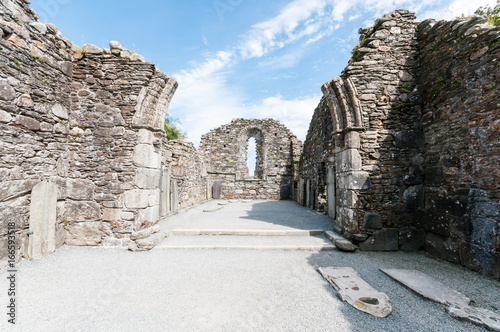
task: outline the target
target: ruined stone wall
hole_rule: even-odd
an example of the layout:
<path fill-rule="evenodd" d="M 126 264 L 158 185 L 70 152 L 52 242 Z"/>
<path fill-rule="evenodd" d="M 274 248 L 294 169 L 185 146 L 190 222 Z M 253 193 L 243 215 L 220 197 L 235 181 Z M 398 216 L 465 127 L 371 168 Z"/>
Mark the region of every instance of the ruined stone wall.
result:
<path fill-rule="evenodd" d="M 422 64 L 419 83 L 423 104 L 423 124 L 425 135 L 425 214 L 427 237 L 426 249 L 433 255 L 500 278 L 500 84 L 499 62 L 500 56 L 500 29 L 489 26 L 484 18 L 477 17 L 470 20 L 442 21 L 436 23 L 432 20 L 424 21 L 419 27 L 419 47 Z"/>
<path fill-rule="evenodd" d="M 304 188 L 296 189 L 303 195 L 296 195 L 296 201 L 322 212 L 328 212 L 328 173 L 332 171 L 335 165 L 334 161 L 335 145 L 335 141 L 333 135 L 333 120 L 325 98 L 322 98 L 318 106 L 314 112 L 304 144 L 299 166 L 302 185 L 307 184 L 308 179 L 311 186 L 307 189 L 304 196 Z M 313 199 L 306 202 L 308 191 L 315 193 Z M 296 187 L 300 186 L 298 182 Z"/>
<path fill-rule="evenodd" d="M 193 205 L 211 198 L 208 188 L 205 166 L 200 155 L 192 143 L 180 140 L 176 140 L 168 142 L 167 150 L 168 150 L 165 164 L 169 166 L 170 188 L 178 188 L 176 194 L 174 189 L 170 189 L 171 195 L 177 195 L 177 197 L 171 196 L 170 202 L 175 204 L 169 209 L 173 212 Z"/>
<path fill-rule="evenodd" d="M 483 18 L 436 23 L 432 20 L 418 23 L 411 12 L 398 9 L 376 21 L 374 27 L 361 29 L 360 45 L 353 51 L 353 57 L 342 75 L 322 87 L 331 115 L 333 128 L 332 136 L 335 143 L 334 162 L 335 189 L 326 195 L 327 205 L 335 207 L 336 229 L 359 244 L 361 250 L 417 250 L 423 248 L 435 256 L 449 260 L 499 278 L 499 225 L 500 221 L 499 188 L 499 120 L 498 71 L 499 29 L 488 26 Z M 309 200 L 311 191 L 307 182 L 323 176 L 324 172 L 313 161 L 325 162 L 320 149 L 316 149 L 320 141 L 317 135 L 308 135 L 302 159 L 300 177 L 305 194 L 298 199 L 302 204 L 312 206 Z M 320 133 L 331 125 L 318 120 L 317 110 L 311 123 L 310 133 Z"/>
<path fill-rule="evenodd" d="M 346 236 L 358 241 L 362 241 L 361 248 L 367 250 L 397 250 L 401 245 L 403 249 L 414 250 L 424 245 L 424 236 L 420 230 L 423 217 L 423 175 L 422 164 L 423 134 L 421 124 L 421 112 L 416 93 L 414 79 L 418 65 L 416 31 L 417 22 L 413 13 L 405 10 L 398 10 L 388 14 L 376 21 L 374 27 L 361 29 L 360 43 L 353 52 L 353 57 L 341 76 L 325 84 L 322 89 L 332 114 L 335 140 L 336 212 L 337 226 L 344 231 Z"/>
<path fill-rule="evenodd" d="M 202 136 L 199 150 L 202 155 L 206 168 L 210 189 L 216 181 L 222 182 L 222 198 L 275 199 L 280 199 L 281 186 L 287 186 L 290 193 L 298 167 L 301 150 L 301 143 L 291 131 L 275 120 L 269 119 L 235 119 L 230 124 L 219 127 Z M 247 154 L 248 142 L 251 137 L 256 138 L 257 154 L 255 176 L 249 176 L 247 164 Z"/>
<path fill-rule="evenodd" d="M 170 170 L 168 160 L 162 157 L 172 153 L 163 142 L 165 135 L 163 125 L 168 106 L 177 86 L 177 82 L 157 70 L 153 64 L 144 63 L 144 58 L 124 49 L 116 42 L 110 43 L 110 49 L 101 49 L 93 45 L 85 45 L 80 49 L 63 37 L 54 25 L 38 22 L 36 13 L 23 0 L 0 0 L 0 26 L 2 33 L 0 44 L 0 173 L 2 180 L 0 187 L 0 216 L 1 260 L 5 259 L 8 223 L 15 224 L 18 258 L 27 257 L 36 258 L 40 252 L 46 254 L 65 243 L 75 245 L 102 245 L 125 246 L 156 231 L 165 195 L 162 189 L 163 169 Z M 45 239 L 44 229 L 53 227 L 56 233 Z M 34 245 L 43 249 L 32 249 Z"/>

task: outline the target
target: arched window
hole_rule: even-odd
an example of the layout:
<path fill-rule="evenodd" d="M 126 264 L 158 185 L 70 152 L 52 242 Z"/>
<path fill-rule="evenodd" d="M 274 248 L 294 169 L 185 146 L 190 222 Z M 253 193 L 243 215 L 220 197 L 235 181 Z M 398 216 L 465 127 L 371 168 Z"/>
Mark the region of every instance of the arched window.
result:
<path fill-rule="evenodd" d="M 257 147 L 256 138 L 252 137 L 248 139 L 247 152 L 247 158 L 248 176 L 253 177 L 255 176 L 255 172 L 257 164 Z"/>

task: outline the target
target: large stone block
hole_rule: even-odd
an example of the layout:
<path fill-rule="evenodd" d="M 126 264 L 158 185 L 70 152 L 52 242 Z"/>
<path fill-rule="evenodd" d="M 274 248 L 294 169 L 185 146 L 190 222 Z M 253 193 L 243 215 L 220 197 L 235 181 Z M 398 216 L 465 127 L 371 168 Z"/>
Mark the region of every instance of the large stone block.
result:
<path fill-rule="evenodd" d="M 154 189 L 159 187 L 160 183 L 161 172 L 159 169 L 141 168 L 136 169 L 135 183 L 139 188 L 144 189 Z"/>
<path fill-rule="evenodd" d="M 96 202 L 76 201 L 68 200 L 66 203 L 66 213 L 65 217 L 68 222 L 78 222 L 93 221 L 97 221 L 101 219 L 101 210 L 99 204 L 95 203 Z"/>
<path fill-rule="evenodd" d="M 111 227 L 108 223 L 98 222 L 86 222 L 84 223 L 77 223 L 67 226 L 67 231 L 66 244 L 76 246 L 97 246 L 102 242 L 102 238 L 111 235 Z"/>
<path fill-rule="evenodd" d="M 133 157 L 133 162 L 135 166 L 149 168 L 160 169 L 161 165 L 161 160 L 160 153 L 156 153 L 154 146 L 150 144 L 139 144 L 134 148 Z"/>
<path fill-rule="evenodd" d="M 380 229 L 383 227 L 382 220 L 381 216 L 379 214 L 371 213 L 366 213 L 365 216 L 364 227 L 368 229 Z"/>
<path fill-rule="evenodd" d="M 378 231 L 377 231 L 365 241 L 359 244 L 360 250 L 365 251 L 395 251 L 399 250 L 399 229 L 383 229 Z"/>
<path fill-rule="evenodd" d="M 349 189 L 354 190 L 369 189 L 371 185 L 369 173 L 362 171 L 355 172 L 344 174 L 338 174 L 337 177 L 338 189 Z"/>
<path fill-rule="evenodd" d="M 362 160 L 358 149 L 350 149 L 342 151 L 342 152 L 335 156 L 336 166 L 337 172 L 341 173 L 345 173 L 353 171 L 360 171 L 362 167 Z"/>
<path fill-rule="evenodd" d="M 159 205 L 159 190 L 147 190 L 133 189 L 125 192 L 125 204 L 126 208 L 131 209 L 143 209 L 153 205 Z"/>
<path fill-rule="evenodd" d="M 67 181 L 67 197 L 73 200 L 90 201 L 94 200 L 94 192 L 95 186 L 92 182 L 88 180 L 75 179 L 71 179 Z"/>
<path fill-rule="evenodd" d="M 145 129 L 140 129 L 137 136 L 138 143 L 143 144 L 153 144 L 153 143 L 155 139 L 154 134 L 152 131 Z"/>
<path fill-rule="evenodd" d="M 55 251 L 56 245 L 55 240 L 57 213 L 57 186 L 53 183 L 44 181 L 35 186 L 32 191 L 30 209 L 30 224 L 29 231 L 32 233 L 29 238 L 28 253 L 28 258 L 35 259 L 47 255 L 54 251 Z"/>
<path fill-rule="evenodd" d="M 102 210 L 102 220 L 105 221 L 113 221 L 115 222 L 121 220 L 122 211 L 121 209 L 117 209 L 107 208 Z"/>
<path fill-rule="evenodd" d="M 13 197 L 17 197 L 28 194 L 40 181 L 38 180 L 17 180 L 13 181 L 2 181 L 0 184 L 0 202 Z"/>
<path fill-rule="evenodd" d="M 394 137 L 395 137 L 395 143 L 397 148 L 406 149 L 420 149 L 424 147 L 424 135 L 422 131 L 418 130 L 402 130 L 404 131 L 397 132 Z"/>
<path fill-rule="evenodd" d="M 424 230 L 410 227 L 406 227 L 399 230 L 399 243 L 401 250 L 408 252 L 414 252 L 419 250 L 425 247 L 426 239 L 426 234 Z"/>
<path fill-rule="evenodd" d="M 423 209 L 424 207 L 424 186 L 422 185 L 418 185 L 416 186 L 411 186 L 406 189 L 403 194 L 404 207 L 408 210 L 412 210 Z"/>
<path fill-rule="evenodd" d="M 149 207 L 145 209 L 140 210 L 134 224 L 134 231 L 138 231 L 144 229 L 145 227 L 149 227 L 159 221 L 159 206 L 155 206 L 153 207 Z"/>
<path fill-rule="evenodd" d="M 16 93 L 14 89 L 8 84 L 6 80 L 1 80 L 0 83 L 0 100 L 9 101 L 15 99 L 16 95 Z"/>

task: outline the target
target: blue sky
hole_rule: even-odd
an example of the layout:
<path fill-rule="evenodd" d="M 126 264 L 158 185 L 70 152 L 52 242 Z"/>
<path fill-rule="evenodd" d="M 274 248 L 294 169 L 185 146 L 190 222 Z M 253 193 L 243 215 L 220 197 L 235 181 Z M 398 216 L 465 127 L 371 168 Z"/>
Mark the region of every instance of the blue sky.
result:
<path fill-rule="evenodd" d="M 57 24 L 63 35 L 79 46 L 88 43 L 107 48 L 110 40 L 117 40 L 125 47 L 142 55 L 161 70 L 179 81 L 179 87 L 169 108 L 169 114 L 180 120 L 179 127 L 188 134 L 188 140 L 198 146 L 201 135 L 236 118 L 274 118 L 279 120 L 296 134 L 300 139 L 304 141 L 312 114 L 321 97 L 321 85 L 339 75 L 349 60 L 351 50 L 358 42 L 358 28 L 372 25 L 374 20 L 384 14 L 398 8 L 414 10 L 420 20 L 428 18 L 451 19 L 463 13 L 470 14 L 480 5 L 489 4 L 494 5 L 495 0 L 277 0 L 193 0 L 189 1 L 169 0 L 116 1 L 106 0 L 32 0 L 31 6 L 38 12 L 42 21 Z"/>

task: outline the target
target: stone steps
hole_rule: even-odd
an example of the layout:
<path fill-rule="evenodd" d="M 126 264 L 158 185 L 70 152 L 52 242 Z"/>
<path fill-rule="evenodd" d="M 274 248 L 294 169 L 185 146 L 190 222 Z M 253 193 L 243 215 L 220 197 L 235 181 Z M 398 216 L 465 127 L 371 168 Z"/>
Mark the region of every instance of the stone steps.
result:
<path fill-rule="evenodd" d="M 162 249 L 210 249 L 214 250 L 219 249 L 248 250 L 276 250 L 307 251 L 324 251 L 335 250 L 336 246 L 323 235 L 316 235 L 312 236 L 308 235 L 234 235 L 192 235 L 173 235 L 168 237 L 155 247 L 155 250 Z M 245 234 L 256 234 L 250 231 Z M 229 233 L 225 230 L 224 233 Z"/>
<path fill-rule="evenodd" d="M 306 230 L 281 230 L 277 229 L 273 230 L 253 229 L 174 229 L 170 231 L 170 236 L 176 235 L 193 236 L 216 235 L 241 236 L 309 236 L 322 235 L 324 231 L 320 229 Z"/>

